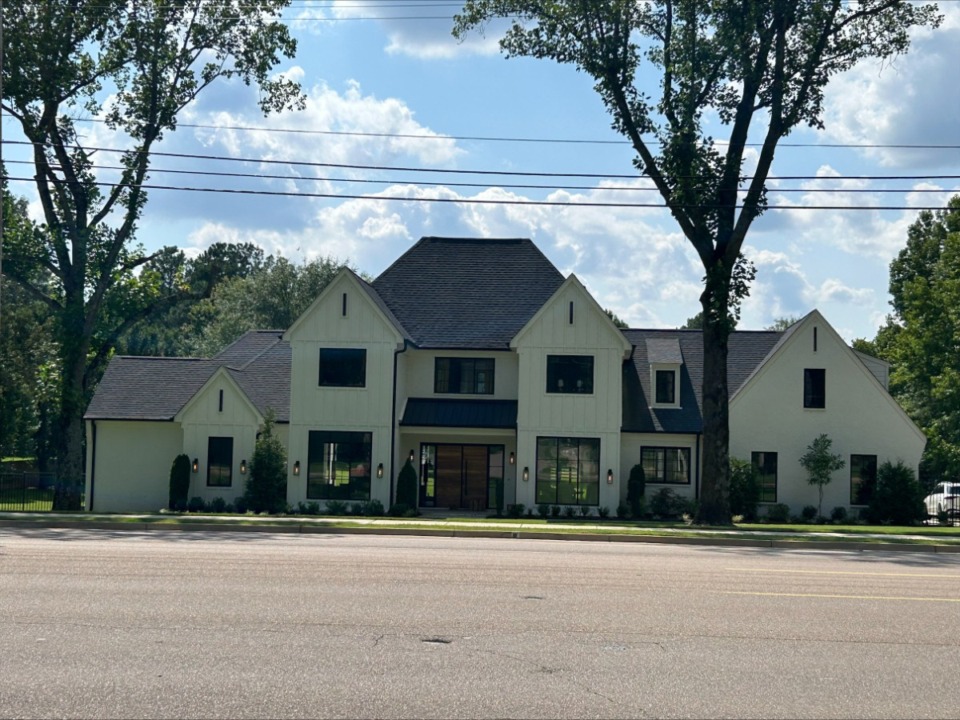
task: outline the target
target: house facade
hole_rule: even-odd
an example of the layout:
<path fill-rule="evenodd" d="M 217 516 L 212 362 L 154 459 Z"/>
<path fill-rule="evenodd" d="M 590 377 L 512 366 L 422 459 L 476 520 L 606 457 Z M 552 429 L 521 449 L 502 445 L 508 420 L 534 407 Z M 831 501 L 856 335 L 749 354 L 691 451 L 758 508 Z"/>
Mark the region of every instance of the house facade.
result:
<path fill-rule="evenodd" d="M 496 488 L 502 479 L 505 503 L 615 509 L 624 497 L 630 468 L 643 465 L 649 494 L 664 486 L 693 499 L 700 493 L 702 340 L 698 331 L 619 330 L 574 275 L 565 278 L 528 239 L 489 240 L 424 237 L 370 284 L 345 268 L 289 329 L 250 332 L 212 359 L 114 357 L 87 411 L 87 509 L 104 512 L 160 509 L 166 505 L 170 465 L 183 452 L 192 459 L 190 496 L 231 502 L 242 494 L 259 427 L 271 412 L 288 455 L 288 503 L 379 500 L 387 507 L 395 501 L 397 474 L 408 460 L 418 470 L 420 506 L 480 511 L 496 508 Z M 731 455 L 755 462 L 763 477 L 763 503 L 787 503 L 795 511 L 817 500 L 797 461 L 811 439 L 826 431 L 848 464 L 826 489 L 824 507 L 862 505 L 879 462 L 901 460 L 916 469 L 926 440 L 886 391 L 886 364 L 853 352 L 816 310 L 785 332 L 735 332 L 729 343 Z"/>

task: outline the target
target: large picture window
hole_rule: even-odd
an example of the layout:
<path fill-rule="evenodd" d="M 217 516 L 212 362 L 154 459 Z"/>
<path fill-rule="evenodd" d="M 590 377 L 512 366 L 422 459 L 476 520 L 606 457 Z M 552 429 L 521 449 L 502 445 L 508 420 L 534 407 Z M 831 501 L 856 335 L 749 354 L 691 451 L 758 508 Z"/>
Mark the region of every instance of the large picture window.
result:
<path fill-rule="evenodd" d="M 650 483 L 675 484 L 690 484 L 690 449 L 678 447 L 642 447 L 641 452 L 641 464 L 644 470 L 645 482 Z"/>
<path fill-rule="evenodd" d="M 310 431 L 308 445 L 307 498 L 326 500 L 370 500 L 372 443 L 372 433 L 352 432 Z"/>
<path fill-rule="evenodd" d="M 804 369 L 804 408 L 825 408 L 825 369 L 808 369 Z"/>
<path fill-rule="evenodd" d="M 494 394 L 494 368 L 495 362 L 493 358 L 467 358 L 437 357 L 435 361 L 435 393 L 466 394 Z"/>
<path fill-rule="evenodd" d="M 366 349 L 358 349 L 321 348 L 319 352 L 319 385 L 323 387 L 365 387 L 366 361 Z"/>
<path fill-rule="evenodd" d="M 207 486 L 214 487 L 231 487 L 232 481 L 233 437 L 208 437 L 207 469 Z"/>
<path fill-rule="evenodd" d="M 594 356 L 568 355 L 547 355 L 547 383 L 546 392 L 551 393 L 593 393 L 594 361 Z"/>
<path fill-rule="evenodd" d="M 539 437 L 537 443 L 536 500 L 538 504 L 579 505 L 598 505 L 600 472 L 600 439 Z"/>
<path fill-rule="evenodd" d="M 852 454 L 850 461 L 850 505 L 869 505 L 872 499 L 876 483 L 877 465 L 877 455 L 866 455 Z"/>
<path fill-rule="evenodd" d="M 760 490 L 759 495 L 759 501 L 773 503 L 777 502 L 777 483 L 778 461 L 776 452 L 753 452 L 751 456 L 752 465 L 756 471 Z"/>

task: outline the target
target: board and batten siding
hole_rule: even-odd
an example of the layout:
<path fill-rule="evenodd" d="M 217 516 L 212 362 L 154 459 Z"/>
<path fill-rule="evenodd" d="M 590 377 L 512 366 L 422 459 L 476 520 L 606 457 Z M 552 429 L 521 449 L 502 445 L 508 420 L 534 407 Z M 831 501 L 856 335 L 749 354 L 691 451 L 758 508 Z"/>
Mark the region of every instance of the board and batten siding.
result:
<path fill-rule="evenodd" d="M 620 487 L 625 481 L 619 474 L 622 412 L 622 366 L 629 344 L 575 277 L 571 276 L 518 335 L 512 344 L 518 354 L 518 420 L 517 465 L 521 474 L 523 467 L 530 467 L 530 480 L 517 482 L 517 501 L 531 507 L 536 506 L 536 443 L 539 436 L 589 438 L 598 438 L 600 442 L 600 479 L 599 506 L 615 509 L 619 501 Z M 547 359 L 548 355 L 591 355 L 594 359 L 593 393 L 547 393 Z M 607 471 L 613 469 L 615 482 L 607 484 Z"/>
<path fill-rule="evenodd" d="M 901 460 L 916 472 L 925 444 L 924 436 L 888 394 L 870 371 L 848 347 L 821 315 L 815 311 L 807 316 L 779 350 L 730 401 L 730 456 L 750 461 L 752 452 L 778 452 L 777 502 L 789 505 L 792 512 L 799 513 L 804 506 L 818 504 L 818 489 L 808 484 L 806 473 L 798 462 L 810 443 L 820 434 L 826 433 L 832 439 L 832 452 L 842 456 L 847 465 L 833 474 L 831 482 L 824 488 L 823 511 L 828 516 L 833 507 L 850 507 L 850 454 L 876 455 L 879 463 Z M 804 370 L 808 368 L 825 370 L 825 405 L 824 409 L 804 408 Z"/>
<path fill-rule="evenodd" d="M 497 399 L 512 400 L 517 399 L 518 381 L 518 363 L 516 353 L 508 351 L 482 351 L 447 349 L 439 350 L 419 350 L 409 349 L 404 355 L 405 397 L 427 397 L 490 400 Z M 494 358 L 494 393 L 481 395 L 452 393 L 434 393 L 435 367 L 435 360 L 440 357 L 447 358 Z"/>
<path fill-rule="evenodd" d="M 92 512 L 155 512 L 167 507 L 169 498 L 169 475 L 175 457 L 182 452 L 183 434 L 180 423 L 166 421 L 86 420 L 87 441 L 86 496 L 88 510 Z"/>
<path fill-rule="evenodd" d="M 372 432 L 372 469 L 382 462 L 389 469 L 392 431 L 392 418 L 394 353 L 402 346 L 402 337 L 385 319 L 351 273 L 342 272 L 286 334 L 292 352 L 289 442 L 288 502 L 294 505 L 306 499 L 306 474 L 309 432 L 326 430 Z M 319 387 L 319 354 L 321 348 L 366 349 L 365 387 Z M 379 499 L 387 507 L 390 498 L 389 483 L 372 478 L 371 499 Z M 292 466 L 298 460 L 303 470 L 299 476 L 292 475 Z"/>

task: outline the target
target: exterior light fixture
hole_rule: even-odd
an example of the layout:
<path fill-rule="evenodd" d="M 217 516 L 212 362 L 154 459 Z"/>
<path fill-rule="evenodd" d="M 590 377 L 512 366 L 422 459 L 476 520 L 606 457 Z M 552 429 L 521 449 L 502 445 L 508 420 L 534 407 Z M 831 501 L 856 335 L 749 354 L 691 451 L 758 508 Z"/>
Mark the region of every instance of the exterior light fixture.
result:
<path fill-rule="evenodd" d="M 199 462 L 197 458 L 194 458 L 192 462 L 191 468 L 193 473 L 198 473 L 199 469 Z"/>
<path fill-rule="evenodd" d="M 414 450 L 412 449 L 411 448 L 408 458 L 409 463 L 413 463 L 415 458 Z"/>
<path fill-rule="evenodd" d="M 613 472 L 612 469 L 608 469 L 607 478 L 607 483 L 609 484 L 613 484 L 614 478 Z"/>
<path fill-rule="evenodd" d="M 299 460 L 294 463 L 293 468 L 293 473 L 296 477 L 300 475 L 300 462 Z"/>
<path fill-rule="evenodd" d="M 525 482 L 529 480 L 529 467 L 525 466 L 522 473 L 522 478 Z"/>
<path fill-rule="evenodd" d="M 244 458 L 240 464 L 240 472 L 242 475 L 247 473 L 247 462 Z"/>
<path fill-rule="evenodd" d="M 376 477 L 380 480 L 383 476 L 384 472 L 384 468 L 383 463 L 379 463 L 377 467 L 376 473 Z"/>
<path fill-rule="evenodd" d="M 512 467 L 515 463 L 515 455 L 512 451 L 509 455 L 509 463 Z"/>

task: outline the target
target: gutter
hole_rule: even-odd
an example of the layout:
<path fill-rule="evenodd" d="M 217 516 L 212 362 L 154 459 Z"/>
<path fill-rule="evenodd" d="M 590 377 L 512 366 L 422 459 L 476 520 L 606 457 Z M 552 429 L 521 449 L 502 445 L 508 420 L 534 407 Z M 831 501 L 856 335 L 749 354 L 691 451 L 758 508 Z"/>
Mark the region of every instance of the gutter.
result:
<path fill-rule="evenodd" d="M 398 355 L 407 351 L 407 342 L 404 341 L 402 349 L 394 351 L 393 366 L 392 393 L 391 430 L 390 460 L 389 467 L 390 472 L 388 481 L 390 489 L 389 500 L 389 506 L 394 505 L 394 493 L 395 465 L 396 453 L 395 451 L 399 421 L 397 417 L 397 388 L 398 366 Z"/>
<path fill-rule="evenodd" d="M 90 489 L 88 501 L 88 511 L 92 512 L 94 508 L 94 497 L 95 483 L 96 461 L 97 431 L 96 420 L 91 420 L 92 436 L 90 480 Z"/>

